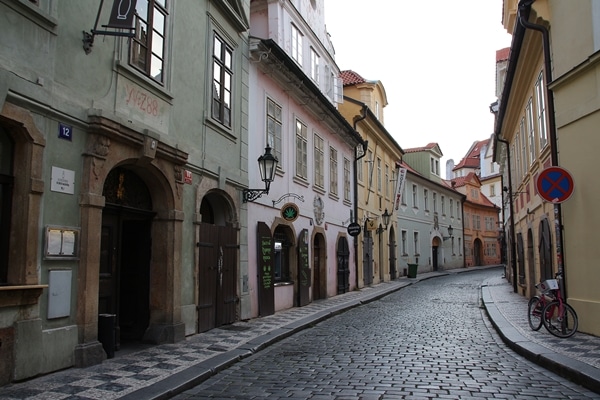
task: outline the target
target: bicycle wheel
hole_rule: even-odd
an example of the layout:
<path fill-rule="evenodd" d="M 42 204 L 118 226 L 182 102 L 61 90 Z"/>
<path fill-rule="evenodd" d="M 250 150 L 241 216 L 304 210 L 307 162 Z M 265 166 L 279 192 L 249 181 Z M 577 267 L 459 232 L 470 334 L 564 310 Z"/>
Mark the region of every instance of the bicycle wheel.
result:
<path fill-rule="evenodd" d="M 578 323 L 578 318 L 574 309 L 569 305 L 563 302 L 563 312 L 561 316 L 559 312 L 560 306 L 558 301 L 552 301 L 545 306 L 542 312 L 542 320 L 545 327 L 549 332 L 555 336 L 562 338 L 566 338 L 572 336 L 577 331 Z"/>
<path fill-rule="evenodd" d="M 529 300 L 528 305 L 528 319 L 529 325 L 532 330 L 536 331 L 540 329 L 543 323 L 542 320 L 542 312 L 544 307 L 544 303 L 541 300 L 539 296 L 534 296 Z"/>

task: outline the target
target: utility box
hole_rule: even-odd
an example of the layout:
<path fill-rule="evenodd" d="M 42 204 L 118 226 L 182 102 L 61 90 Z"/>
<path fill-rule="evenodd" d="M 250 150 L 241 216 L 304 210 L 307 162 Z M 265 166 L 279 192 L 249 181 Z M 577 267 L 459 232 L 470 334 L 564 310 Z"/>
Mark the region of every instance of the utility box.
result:
<path fill-rule="evenodd" d="M 416 278 L 417 274 L 418 266 L 418 264 L 410 264 L 409 262 L 408 267 L 408 278 Z"/>

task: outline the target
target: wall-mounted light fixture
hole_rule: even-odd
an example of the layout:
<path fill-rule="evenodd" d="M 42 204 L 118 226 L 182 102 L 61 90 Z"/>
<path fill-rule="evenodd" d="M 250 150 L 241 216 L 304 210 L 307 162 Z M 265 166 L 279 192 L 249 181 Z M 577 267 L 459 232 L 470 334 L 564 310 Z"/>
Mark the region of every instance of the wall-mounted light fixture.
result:
<path fill-rule="evenodd" d="M 387 209 L 387 207 L 382 215 L 382 221 L 385 228 L 380 226 L 375 233 L 380 234 L 384 231 L 387 230 L 390 220 L 391 214 L 389 214 Z"/>
<path fill-rule="evenodd" d="M 265 189 L 243 189 L 243 201 L 244 203 L 253 201 L 265 194 L 269 194 L 270 184 L 274 180 L 278 162 L 277 158 L 271 154 L 271 148 L 268 144 L 265 150 L 265 154 L 260 156 L 258 159 L 259 168 L 261 179 L 265 184 Z"/>
<path fill-rule="evenodd" d="M 445 241 L 449 239 L 453 238 L 453 229 L 451 225 L 449 225 L 447 229 L 448 233 L 448 236 L 444 236 L 443 239 Z"/>

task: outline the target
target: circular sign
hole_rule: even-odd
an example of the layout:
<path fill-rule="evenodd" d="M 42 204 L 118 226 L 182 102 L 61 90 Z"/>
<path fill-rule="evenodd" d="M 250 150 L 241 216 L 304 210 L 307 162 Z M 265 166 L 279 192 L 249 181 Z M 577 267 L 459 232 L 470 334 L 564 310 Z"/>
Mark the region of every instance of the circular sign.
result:
<path fill-rule="evenodd" d="M 281 209 L 281 215 L 283 219 L 289 222 L 293 222 L 294 221 L 298 218 L 299 214 L 299 210 L 298 206 L 294 203 L 286 203 Z"/>
<path fill-rule="evenodd" d="M 347 228 L 348 234 L 355 237 L 356 236 L 358 236 L 361 232 L 361 227 L 358 223 L 354 222 L 353 221 Z"/>
<path fill-rule="evenodd" d="M 568 199 L 572 195 L 574 187 L 573 179 L 569 172 L 560 167 L 553 166 L 543 170 L 538 177 L 536 183 L 536 188 L 539 195 L 545 200 L 554 203 L 561 203 Z"/>

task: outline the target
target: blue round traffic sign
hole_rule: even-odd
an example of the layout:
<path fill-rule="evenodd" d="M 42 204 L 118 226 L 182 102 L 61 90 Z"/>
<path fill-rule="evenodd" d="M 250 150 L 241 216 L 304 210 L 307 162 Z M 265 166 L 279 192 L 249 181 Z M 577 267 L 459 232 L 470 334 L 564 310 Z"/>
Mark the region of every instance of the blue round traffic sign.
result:
<path fill-rule="evenodd" d="M 554 166 L 543 170 L 538 177 L 536 183 L 536 188 L 539 195 L 545 200 L 554 203 L 560 203 L 565 201 L 572 195 L 574 187 L 573 179 L 570 173 L 563 168 Z"/>

